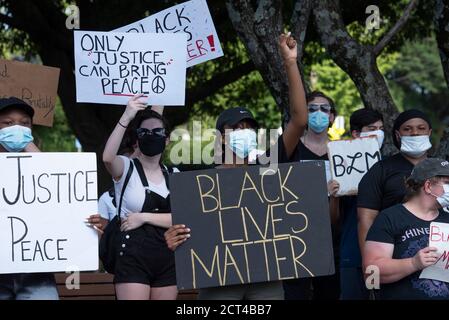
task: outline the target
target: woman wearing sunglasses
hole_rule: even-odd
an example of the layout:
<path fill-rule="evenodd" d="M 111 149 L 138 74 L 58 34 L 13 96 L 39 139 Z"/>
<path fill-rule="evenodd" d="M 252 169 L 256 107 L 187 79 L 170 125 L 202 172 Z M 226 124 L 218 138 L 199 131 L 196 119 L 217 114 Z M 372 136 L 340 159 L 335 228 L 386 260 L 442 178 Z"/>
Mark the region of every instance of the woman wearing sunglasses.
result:
<path fill-rule="evenodd" d="M 177 294 L 174 255 L 165 245 L 164 233 L 171 224 L 171 215 L 168 185 L 168 175 L 169 171 L 161 162 L 162 153 L 169 141 L 169 130 L 166 121 L 159 113 L 148 109 L 143 95 L 137 95 L 129 100 L 126 109 L 109 138 L 103 154 L 103 160 L 107 169 L 114 180 L 116 199 L 120 199 L 125 181 L 129 178 L 124 190 L 120 212 L 121 218 L 121 232 L 114 277 L 117 299 L 122 300 L 139 300 L 176 299 Z M 117 155 L 123 136 L 129 126 L 137 136 L 137 145 L 134 159 Z"/>
<path fill-rule="evenodd" d="M 306 97 L 308 113 L 308 128 L 295 149 L 290 160 L 291 162 L 312 161 L 320 160 L 325 161 L 329 160 L 327 152 L 328 134 L 328 129 L 335 119 L 336 113 L 334 102 L 322 92 L 315 91 L 308 94 Z M 338 272 L 337 275 L 312 278 L 307 278 L 288 280 L 283 282 L 286 300 L 338 300 L 340 293 Z M 338 237 L 336 229 L 338 218 L 338 198 L 333 196 L 338 189 L 338 184 L 331 180 L 328 184 L 329 199 L 333 238 L 334 254 L 338 260 Z"/>

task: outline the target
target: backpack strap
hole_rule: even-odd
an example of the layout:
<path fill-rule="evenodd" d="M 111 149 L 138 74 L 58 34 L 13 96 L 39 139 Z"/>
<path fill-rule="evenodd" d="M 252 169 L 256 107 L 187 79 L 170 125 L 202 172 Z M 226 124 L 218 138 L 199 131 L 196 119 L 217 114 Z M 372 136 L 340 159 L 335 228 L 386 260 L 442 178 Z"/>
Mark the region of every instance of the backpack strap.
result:
<path fill-rule="evenodd" d="M 123 198 L 126 187 L 129 181 L 133 171 L 134 167 L 133 163 L 134 162 L 130 161 L 130 165 L 127 173 L 125 179 L 121 192 L 120 197 L 119 204 L 117 208 L 117 214 L 119 218 L 120 218 L 121 209 L 122 205 Z M 119 219 L 117 220 L 121 221 L 121 219 Z"/>
<path fill-rule="evenodd" d="M 139 161 L 136 157 L 133 161 L 136 167 L 138 174 L 143 185 L 146 189 L 149 186 L 148 181 L 144 172 L 143 167 L 140 161 Z"/>
<path fill-rule="evenodd" d="M 142 165 L 138 159 L 134 159 L 135 165 L 140 178 L 143 185 L 146 189 L 149 185 L 147 179 Z M 169 188 L 169 174 L 173 172 L 173 168 L 169 168 L 162 164 L 160 166 L 164 177 L 167 188 L 168 190 Z"/>
<path fill-rule="evenodd" d="M 116 188 L 112 187 L 108 190 L 108 193 L 112 200 L 112 203 L 116 209 L 117 206 L 115 198 L 115 189 Z"/>
<path fill-rule="evenodd" d="M 170 189 L 169 186 L 169 174 L 173 173 L 173 169 L 172 167 L 168 167 L 162 164 L 161 165 L 161 169 L 164 176 L 165 182 L 168 190 Z"/>

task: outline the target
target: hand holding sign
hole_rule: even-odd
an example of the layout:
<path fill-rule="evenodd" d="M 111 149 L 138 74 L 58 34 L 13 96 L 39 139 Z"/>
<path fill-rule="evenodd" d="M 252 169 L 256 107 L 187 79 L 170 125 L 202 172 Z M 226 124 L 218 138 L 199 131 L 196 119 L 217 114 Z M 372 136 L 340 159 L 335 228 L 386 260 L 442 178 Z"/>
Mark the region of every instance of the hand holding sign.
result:
<path fill-rule="evenodd" d="M 332 180 L 328 182 L 328 192 L 331 196 L 336 197 L 337 194 L 339 190 L 340 186 L 340 185 L 336 180 Z"/>
<path fill-rule="evenodd" d="M 139 94 L 134 96 L 128 101 L 127 106 L 123 115 L 120 122 L 126 126 L 127 125 L 134 119 L 137 113 L 138 112 L 147 108 L 147 104 L 145 100 L 144 101 L 144 96 L 143 94 Z"/>
<path fill-rule="evenodd" d="M 445 223 L 432 222 L 430 225 L 429 247 L 422 250 L 414 257 L 415 265 L 421 269 L 425 269 L 421 273 L 419 278 L 423 278 L 449 282 L 449 224 Z M 424 250 L 427 251 L 420 252 Z"/>
<path fill-rule="evenodd" d="M 421 270 L 425 268 L 434 264 L 437 260 L 438 259 L 437 248 L 433 247 L 427 247 L 418 251 L 414 257 L 412 258 L 412 262 L 415 267 L 417 270 Z"/>
<path fill-rule="evenodd" d="M 185 242 L 190 236 L 190 229 L 185 227 L 185 225 L 179 224 L 171 226 L 167 231 L 166 231 L 164 235 L 168 248 L 173 251 L 181 244 Z"/>

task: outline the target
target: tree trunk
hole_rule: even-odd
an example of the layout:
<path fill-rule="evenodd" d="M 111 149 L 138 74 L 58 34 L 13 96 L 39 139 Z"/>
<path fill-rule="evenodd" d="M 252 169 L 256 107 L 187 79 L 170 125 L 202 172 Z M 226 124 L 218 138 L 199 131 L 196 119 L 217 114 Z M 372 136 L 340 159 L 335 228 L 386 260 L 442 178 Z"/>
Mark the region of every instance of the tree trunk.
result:
<path fill-rule="evenodd" d="M 227 6 L 229 17 L 238 35 L 244 44 L 252 61 L 264 80 L 281 111 L 284 112 L 289 109 L 287 76 L 284 69 L 282 60 L 278 48 L 278 38 L 282 31 L 283 26 L 282 11 L 282 1 L 278 0 L 271 1 L 267 0 L 260 0 L 255 11 L 250 0 L 228 0 L 226 4 Z"/>
<path fill-rule="evenodd" d="M 331 0 L 327 1 L 316 1 L 313 10 L 315 24 L 323 45 L 335 63 L 347 73 L 354 82 L 360 94 L 365 107 L 376 110 L 383 114 L 386 133 L 383 153 L 387 155 L 397 152 L 392 141 L 391 131 L 393 126 L 393 122 L 398 113 L 397 109 L 384 78 L 378 69 L 376 61 L 376 56 L 372 46 L 368 46 L 362 45 L 353 39 L 348 33 L 342 19 L 340 7 L 338 0 Z"/>
<path fill-rule="evenodd" d="M 434 23 L 435 21 L 436 37 L 437 41 L 442 65 L 446 83 L 449 89 L 449 0 L 435 0 Z M 437 157 L 449 159 L 449 128 L 446 128 L 442 137 L 438 148 L 435 155 Z"/>

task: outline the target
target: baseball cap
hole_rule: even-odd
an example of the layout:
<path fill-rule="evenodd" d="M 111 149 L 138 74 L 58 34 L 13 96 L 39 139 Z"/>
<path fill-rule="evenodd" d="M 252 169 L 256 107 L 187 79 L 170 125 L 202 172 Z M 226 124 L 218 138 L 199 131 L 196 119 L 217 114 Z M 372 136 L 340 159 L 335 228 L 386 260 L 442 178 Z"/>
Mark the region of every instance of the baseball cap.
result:
<path fill-rule="evenodd" d="M 239 122 L 243 120 L 249 120 L 253 122 L 256 127 L 258 127 L 258 124 L 252 113 L 247 109 L 243 107 L 233 107 L 222 112 L 219 116 L 216 123 L 216 129 L 220 131 L 220 132 L 224 132 L 224 126 L 227 125 L 231 126 L 231 127 L 235 125 Z"/>
<path fill-rule="evenodd" d="M 431 178 L 438 176 L 445 176 L 449 177 L 449 161 L 437 158 L 427 158 L 416 165 L 413 170 L 409 178 L 413 180 L 418 183 L 423 182 Z"/>
<path fill-rule="evenodd" d="M 28 104 L 22 100 L 18 98 L 14 97 L 11 97 L 7 98 L 1 98 L 0 101 L 0 111 L 10 107 L 14 107 L 23 111 L 27 114 L 32 118 L 33 118 L 34 114 L 34 109 Z"/>

